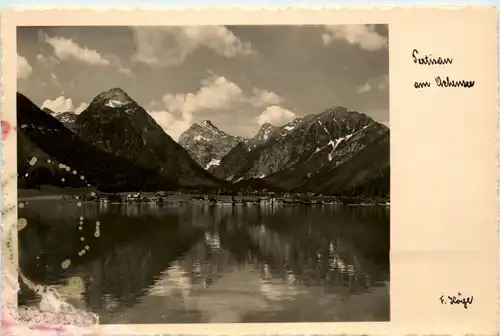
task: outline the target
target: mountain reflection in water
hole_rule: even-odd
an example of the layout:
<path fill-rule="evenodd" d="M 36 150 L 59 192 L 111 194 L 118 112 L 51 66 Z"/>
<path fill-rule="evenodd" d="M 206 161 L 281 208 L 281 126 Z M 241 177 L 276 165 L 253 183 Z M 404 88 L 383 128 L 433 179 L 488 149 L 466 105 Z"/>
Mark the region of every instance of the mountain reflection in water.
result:
<path fill-rule="evenodd" d="M 176 207 L 156 205 L 104 205 L 84 203 L 81 207 L 68 201 L 32 201 L 19 211 L 19 217 L 28 219 L 28 226 L 19 233 L 20 267 L 30 281 L 54 286 L 63 298 L 77 307 L 87 309 L 99 314 L 101 323 L 181 323 L 378 321 L 389 321 L 389 209 L 384 207 L 302 206 L 265 206 L 261 207 L 186 205 Z M 26 290 L 20 290 L 19 304 L 35 304 L 37 298 Z M 65 269 L 60 266 L 65 259 L 71 259 L 71 265 Z M 89 249 L 82 257 L 78 253 L 86 244 Z M 100 234 L 95 238 L 97 220 Z M 79 229 L 81 216 L 84 220 Z"/>

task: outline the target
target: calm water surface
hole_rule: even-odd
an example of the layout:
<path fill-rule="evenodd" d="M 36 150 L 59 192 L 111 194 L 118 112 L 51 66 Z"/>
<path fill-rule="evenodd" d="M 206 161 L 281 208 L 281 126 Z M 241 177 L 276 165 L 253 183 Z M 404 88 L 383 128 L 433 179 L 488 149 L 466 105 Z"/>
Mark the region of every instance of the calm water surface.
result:
<path fill-rule="evenodd" d="M 184 323 L 383 321 L 389 321 L 389 209 L 385 207 L 353 207 L 326 205 L 308 206 L 214 206 L 190 204 L 181 206 L 141 205 L 105 205 L 58 200 L 28 201 L 18 215 L 28 220 L 28 226 L 19 233 L 20 269 L 32 282 L 54 286 L 63 298 L 77 307 L 92 311 L 100 316 L 100 323 Z M 38 299 L 24 287 L 19 296 L 20 304 L 36 304 Z M 61 265 L 66 258 L 72 261 L 66 270 Z"/>

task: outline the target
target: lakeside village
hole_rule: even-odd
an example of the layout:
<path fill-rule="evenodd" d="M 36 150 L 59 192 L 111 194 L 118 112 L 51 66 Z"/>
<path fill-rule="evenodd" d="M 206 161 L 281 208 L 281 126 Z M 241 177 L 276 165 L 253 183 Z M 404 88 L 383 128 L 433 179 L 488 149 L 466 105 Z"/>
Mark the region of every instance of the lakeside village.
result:
<path fill-rule="evenodd" d="M 235 194 L 217 193 L 208 194 L 191 190 L 187 191 L 165 192 L 167 191 L 153 192 L 108 193 L 96 191 L 84 194 L 83 201 L 90 202 L 117 204 L 138 203 L 155 204 L 176 205 L 190 203 L 196 203 L 210 205 L 214 206 L 219 205 L 320 205 L 336 204 L 353 205 L 377 205 L 390 206 L 388 198 L 368 197 L 332 196 L 325 196 L 312 193 L 280 193 L 263 191 L 239 192 Z M 73 196 L 72 198 L 83 200 L 81 196 Z"/>

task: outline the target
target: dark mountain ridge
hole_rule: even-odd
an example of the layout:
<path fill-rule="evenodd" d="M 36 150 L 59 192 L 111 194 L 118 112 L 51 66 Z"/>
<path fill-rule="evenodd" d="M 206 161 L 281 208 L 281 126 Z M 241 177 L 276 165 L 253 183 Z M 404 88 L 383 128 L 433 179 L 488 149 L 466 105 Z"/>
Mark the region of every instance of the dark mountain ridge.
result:
<path fill-rule="evenodd" d="M 355 130 L 345 136 L 335 138 L 324 145 L 319 142 L 313 153 L 309 152 L 305 152 L 302 157 L 295 163 L 284 169 L 264 177 L 266 181 L 289 189 L 293 189 L 315 177 L 324 175 L 329 176 L 334 169 L 348 162 L 366 148 L 370 151 L 373 143 L 377 142 L 380 137 L 385 135 L 389 136 L 388 129 L 383 125 L 376 123 L 372 123 Z"/>
<path fill-rule="evenodd" d="M 146 111 L 133 100 L 129 95 L 119 88 L 113 88 L 96 96 L 89 105 L 76 119 L 74 130 L 85 141 L 108 153 L 134 162 L 143 167 L 153 171 L 157 171 L 164 178 L 175 181 L 179 186 L 192 187 L 200 186 L 211 187 L 217 187 L 224 183 L 210 174 L 197 164 L 183 147 L 177 143 L 167 134 L 163 130 Z"/>
<path fill-rule="evenodd" d="M 323 171 L 297 187 L 296 190 L 305 191 L 313 191 L 317 193 L 356 196 L 367 196 L 388 197 L 390 194 L 390 135 L 388 129 L 372 139 L 370 144 L 354 154 L 354 155 L 343 163 L 334 167 L 333 169 Z"/>
<path fill-rule="evenodd" d="M 178 188 L 179 184 L 176 179 L 163 176 L 151 169 L 144 167 L 124 158 L 102 150 L 83 140 L 76 134 L 65 127 L 60 121 L 40 109 L 21 93 L 17 93 L 17 121 L 20 138 L 24 137 L 49 156 L 68 166 L 82 174 L 89 183 L 103 191 L 123 191 L 140 190 L 144 191 L 167 190 Z"/>

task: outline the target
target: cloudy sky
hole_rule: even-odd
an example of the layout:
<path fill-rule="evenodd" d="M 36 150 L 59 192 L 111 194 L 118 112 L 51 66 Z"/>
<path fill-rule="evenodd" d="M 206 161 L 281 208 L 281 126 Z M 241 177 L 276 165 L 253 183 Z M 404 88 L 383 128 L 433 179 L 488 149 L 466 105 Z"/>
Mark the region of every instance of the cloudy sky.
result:
<path fill-rule="evenodd" d="M 387 125 L 389 121 L 388 52 L 388 30 L 386 25 L 345 25 L 341 26 L 246 26 L 148 27 L 18 27 L 18 90 L 26 95 L 38 105 L 60 112 L 72 110 L 79 114 L 96 95 L 111 88 L 120 87 L 149 112 L 165 131 L 175 139 L 194 122 L 207 118 L 224 131 L 235 135 L 252 136 L 264 122 L 280 126 L 298 116 L 321 112 L 327 108 L 338 105 L 364 113 Z"/>

